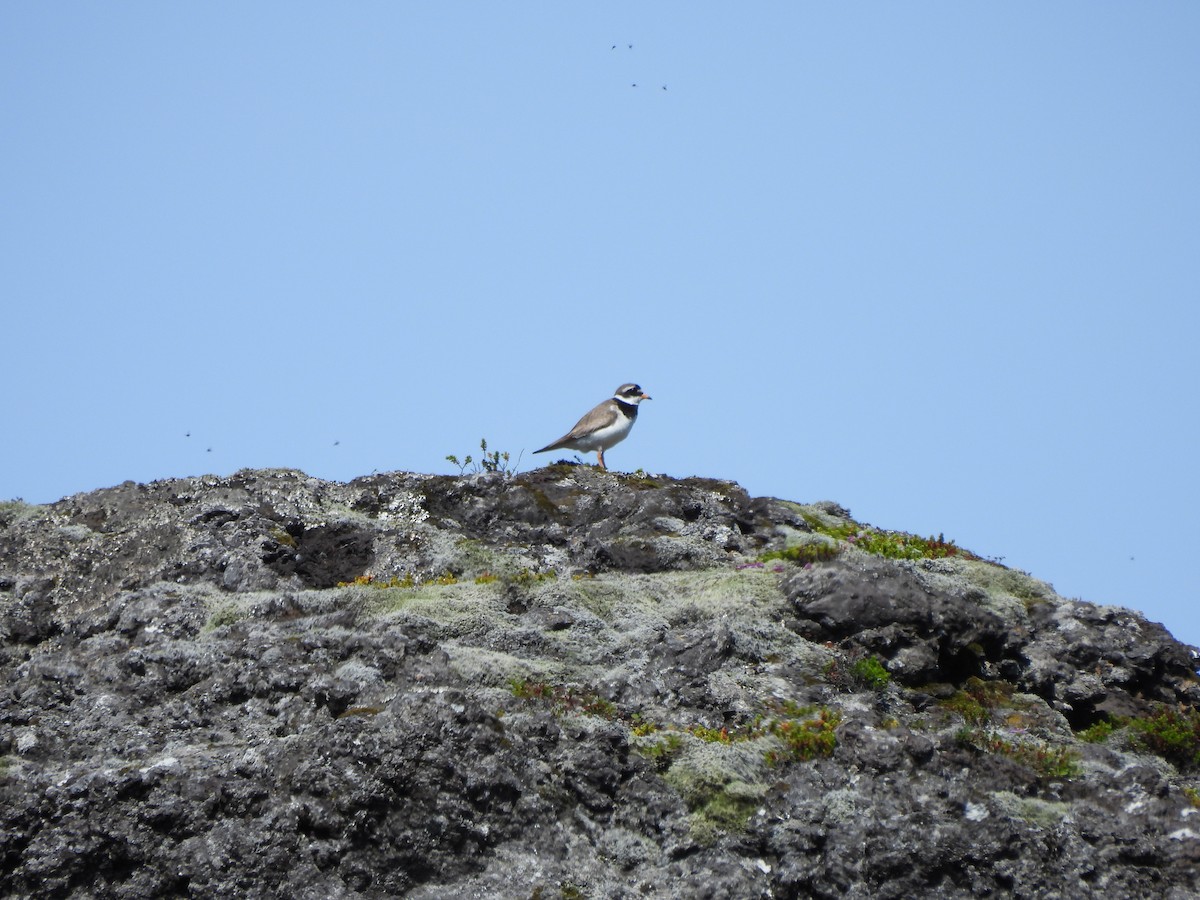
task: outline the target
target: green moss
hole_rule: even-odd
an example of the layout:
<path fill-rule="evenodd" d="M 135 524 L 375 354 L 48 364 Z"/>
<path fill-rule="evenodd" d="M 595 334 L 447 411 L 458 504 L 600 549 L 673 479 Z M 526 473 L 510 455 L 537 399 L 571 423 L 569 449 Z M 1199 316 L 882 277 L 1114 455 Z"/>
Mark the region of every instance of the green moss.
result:
<path fill-rule="evenodd" d="M 509 687 L 514 696 L 520 699 L 536 702 L 550 707 L 556 715 L 565 715 L 569 713 L 576 713 L 611 719 L 618 718 L 619 712 L 615 704 L 587 688 L 552 684 L 548 682 L 526 679 L 514 678 L 509 680 Z"/>
<path fill-rule="evenodd" d="M 766 760 L 769 764 L 776 764 L 789 760 L 810 760 L 818 756 L 831 756 L 837 746 L 835 730 L 841 721 L 841 713 L 822 707 L 815 717 L 805 719 L 789 717 L 773 719 L 768 723 L 767 731 L 783 741 L 786 751 L 782 754 L 772 751 L 768 752 Z"/>
<path fill-rule="evenodd" d="M 506 580 L 514 584 L 525 586 L 538 583 L 545 581 L 557 579 L 557 573 L 554 569 L 538 572 L 531 571 L 527 569 L 522 569 L 519 573 Z"/>
<path fill-rule="evenodd" d="M 693 810 L 693 816 L 726 831 L 741 831 L 759 805 L 760 799 L 723 789 L 713 793 L 705 802 Z"/>
<path fill-rule="evenodd" d="M 528 490 L 538 508 L 552 517 L 559 517 L 560 511 L 556 504 L 549 498 L 545 492 L 538 488 L 527 485 L 524 486 Z"/>
<path fill-rule="evenodd" d="M 727 728 L 716 729 L 698 725 L 688 727 L 687 731 L 701 740 L 710 743 L 731 743 L 734 739 Z"/>
<path fill-rule="evenodd" d="M 640 468 L 634 472 L 618 476 L 621 482 L 638 490 L 648 490 L 663 487 L 662 482 L 649 476 Z"/>
<path fill-rule="evenodd" d="M 839 544 L 827 541 L 812 541 L 780 550 L 772 551 L 762 554 L 757 558 L 763 562 L 778 560 L 803 565 L 825 561 L 833 558 L 839 554 L 841 548 Z"/>
<path fill-rule="evenodd" d="M 668 770 L 663 779 L 680 795 L 690 812 L 689 823 L 692 838 L 702 845 L 711 844 L 721 833 L 741 831 L 760 804 L 765 791 L 765 785 L 744 781 L 730 770 L 711 765 L 697 764 L 682 758 Z"/>
<path fill-rule="evenodd" d="M 660 730 L 658 725 L 651 721 L 644 719 L 640 713 L 634 713 L 631 717 L 632 728 L 630 733 L 635 737 L 643 737 L 654 733 Z"/>
<path fill-rule="evenodd" d="M 683 746 L 683 739 L 679 733 L 669 732 L 648 740 L 643 738 L 634 741 L 633 746 L 638 753 L 654 762 L 656 767 L 661 771 L 665 770 L 679 754 Z"/>
<path fill-rule="evenodd" d="M 232 625 L 246 617 L 244 610 L 236 604 L 231 602 L 222 604 L 212 611 L 205 625 L 203 630 L 208 631 Z"/>
<path fill-rule="evenodd" d="M 890 681 L 890 674 L 878 657 L 872 655 L 860 659 L 854 662 L 851 667 L 851 674 L 858 682 L 871 689 L 880 692 L 886 689 Z"/>
<path fill-rule="evenodd" d="M 964 568 L 963 573 L 971 582 L 991 594 L 1006 594 L 1021 600 L 1026 609 L 1052 602 L 1055 596 L 1053 590 L 1048 584 L 1020 571 L 1003 567 L 992 563 L 979 562 Z"/>
<path fill-rule="evenodd" d="M 416 582 L 412 573 L 406 573 L 403 578 L 394 575 L 385 581 L 376 581 L 373 575 L 367 574 L 359 576 L 349 582 L 338 582 L 336 586 L 340 588 L 349 587 L 367 587 L 380 590 L 397 589 L 410 589 L 416 587 Z"/>
<path fill-rule="evenodd" d="M 886 531 L 863 525 L 848 519 L 839 518 L 822 509 L 810 507 L 799 507 L 800 515 L 814 532 L 870 553 L 892 559 L 931 559 L 951 557 L 978 559 L 976 555 L 945 539 L 944 535 L 924 537 L 898 531 Z"/>
<path fill-rule="evenodd" d="M 847 542 L 870 553 L 892 559 L 934 559 L 962 555 L 967 553 L 950 541 L 946 541 L 943 535 L 925 538 L 902 532 L 880 531 L 872 529 L 864 529 L 857 534 L 846 538 Z"/>
<path fill-rule="evenodd" d="M 19 521 L 47 514 L 47 507 L 28 503 L 21 500 L 0 501 L 0 527 L 5 527 Z"/>
<path fill-rule="evenodd" d="M 986 682 L 973 676 L 967 680 L 965 688 L 939 703 L 943 708 L 958 714 L 970 725 L 985 725 L 992 721 L 992 714 L 995 709 L 1010 702 L 1014 689 L 1012 685 L 1001 681 Z"/>
<path fill-rule="evenodd" d="M 1068 748 L 1039 742 L 1008 739 L 989 730 L 964 728 L 957 735 L 958 740 L 965 745 L 971 746 L 985 753 L 1003 755 L 1043 777 L 1052 778 L 1068 778 L 1079 774 L 1078 755 Z"/>
<path fill-rule="evenodd" d="M 1109 719 L 1101 719 L 1089 727 L 1077 733 L 1077 737 L 1081 740 L 1090 743 L 1102 743 L 1106 741 L 1117 728 L 1117 724 Z"/>

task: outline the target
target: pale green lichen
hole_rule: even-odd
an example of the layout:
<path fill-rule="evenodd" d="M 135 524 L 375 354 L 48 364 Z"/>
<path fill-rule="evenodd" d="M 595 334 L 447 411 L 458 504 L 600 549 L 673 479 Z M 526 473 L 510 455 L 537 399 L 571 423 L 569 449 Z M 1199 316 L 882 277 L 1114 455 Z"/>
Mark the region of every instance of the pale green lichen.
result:
<path fill-rule="evenodd" d="M 202 629 L 203 633 L 232 625 L 247 618 L 246 612 L 235 602 L 227 602 L 214 607 Z"/>
<path fill-rule="evenodd" d="M 16 523 L 43 517 L 49 513 L 49 508 L 43 505 L 30 504 L 18 499 L 16 500 L 0 501 L 0 527 L 7 527 Z"/>
<path fill-rule="evenodd" d="M 1057 827 L 1070 812 L 1070 803 L 1045 800 L 1028 796 L 1020 796 L 1008 791 L 999 791 L 991 795 L 994 803 L 1003 814 L 1048 829 Z"/>
<path fill-rule="evenodd" d="M 766 792 L 763 740 L 734 744 L 704 741 L 692 735 L 681 733 L 682 750 L 664 775 L 664 781 L 680 795 L 690 811 L 689 822 L 692 838 L 702 844 L 710 844 L 722 831 L 740 831 L 760 804 Z"/>

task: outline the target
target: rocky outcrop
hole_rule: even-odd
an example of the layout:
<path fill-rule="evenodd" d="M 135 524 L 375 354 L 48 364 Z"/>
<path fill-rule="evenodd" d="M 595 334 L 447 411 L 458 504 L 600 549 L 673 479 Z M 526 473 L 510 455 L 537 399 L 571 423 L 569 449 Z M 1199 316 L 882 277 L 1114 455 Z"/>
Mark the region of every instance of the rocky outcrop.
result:
<path fill-rule="evenodd" d="M 0 503 L 0 895 L 19 897 L 843 897 L 1193 897 L 1200 888 L 1200 691 L 1194 651 L 1133 611 L 1060 599 L 1047 584 L 944 543 L 870 530 L 833 503 L 806 505 L 750 496 L 728 481 L 628 476 L 561 464 L 527 473 L 445 477 L 393 473 L 333 484 L 285 470 L 123 485 L 40 506 Z"/>

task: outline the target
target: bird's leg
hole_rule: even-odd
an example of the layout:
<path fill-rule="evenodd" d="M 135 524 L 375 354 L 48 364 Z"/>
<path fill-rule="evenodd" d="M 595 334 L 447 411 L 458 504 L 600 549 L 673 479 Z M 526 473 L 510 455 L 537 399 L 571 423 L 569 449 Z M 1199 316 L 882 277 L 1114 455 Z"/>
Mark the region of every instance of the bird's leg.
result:
<path fill-rule="evenodd" d="M 599 469 L 606 472 L 606 466 L 604 460 L 604 452 L 602 449 L 597 451 L 598 453 L 598 461 Z"/>

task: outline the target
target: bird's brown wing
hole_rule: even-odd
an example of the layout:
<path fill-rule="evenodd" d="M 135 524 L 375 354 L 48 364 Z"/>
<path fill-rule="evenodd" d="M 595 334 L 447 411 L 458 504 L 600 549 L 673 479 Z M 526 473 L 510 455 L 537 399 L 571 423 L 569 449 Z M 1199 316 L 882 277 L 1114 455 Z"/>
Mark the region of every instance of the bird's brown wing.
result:
<path fill-rule="evenodd" d="M 615 422 L 620 413 L 615 404 L 610 400 L 606 400 L 584 415 L 568 433 L 554 442 L 534 452 L 538 453 L 551 450 L 560 449 L 566 444 L 576 440 L 592 432 L 608 426 Z"/>

